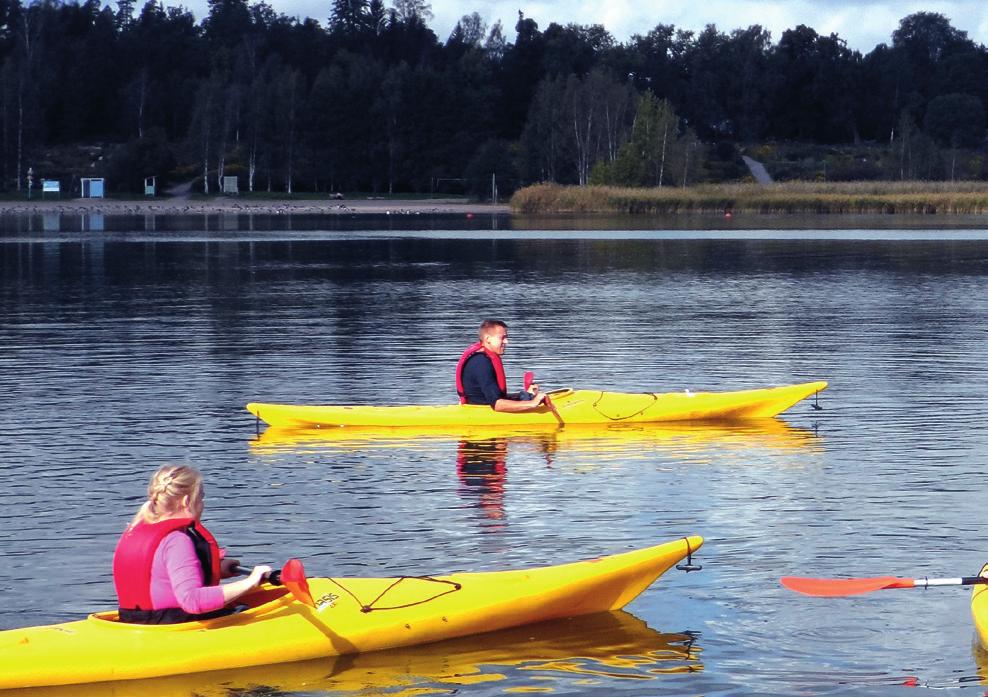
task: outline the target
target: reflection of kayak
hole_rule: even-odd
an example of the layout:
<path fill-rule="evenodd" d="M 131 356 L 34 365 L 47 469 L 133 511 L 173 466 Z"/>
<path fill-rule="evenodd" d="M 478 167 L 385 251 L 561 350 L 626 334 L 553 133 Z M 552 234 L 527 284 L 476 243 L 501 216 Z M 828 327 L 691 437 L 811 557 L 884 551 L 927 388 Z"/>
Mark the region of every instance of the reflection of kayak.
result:
<path fill-rule="evenodd" d="M 297 429 L 270 427 L 250 442 L 251 449 L 258 453 L 307 449 L 326 449 L 349 451 L 373 448 L 415 448 L 427 443 L 449 441 L 480 443 L 495 440 L 547 452 L 589 452 L 599 459 L 611 455 L 626 458 L 640 456 L 651 448 L 669 448 L 686 451 L 695 451 L 708 447 L 765 448 L 791 450 L 820 446 L 820 437 L 811 430 L 795 427 L 779 419 L 767 418 L 732 422 L 686 422 L 653 424 L 581 425 L 561 427 L 553 425 L 535 425 L 506 428 L 499 426 L 428 426 L 320 428 Z"/>
<path fill-rule="evenodd" d="M 653 547 L 582 562 L 528 570 L 453 574 L 446 576 L 383 578 L 310 578 L 309 583 L 316 609 L 294 600 L 284 588 L 267 586 L 242 598 L 249 608 L 241 613 L 208 621 L 156 626 L 128 625 L 118 622 L 116 612 L 96 613 L 81 621 L 0 632 L 0 688 L 86 683 L 152 677 L 297 661 L 415 645 L 555 619 L 620 609 L 704 541 L 695 535 Z"/>
<path fill-rule="evenodd" d="M 411 648 L 274 665 L 120 682 L 110 685 L 103 683 L 24 690 L 25 697 L 143 697 L 227 697 L 247 691 L 251 694 L 339 691 L 348 692 L 406 689 L 441 686 L 445 694 L 460 686 L 504 680 L 512 667 L 557 678 L 599 675 L 604 670 L 609 679 L 649 680 L 660 674 L 703 670 L 699 660 L 701 651 L 690 634 L 660 634 L 632 615 L 619 611 L 527 626 Z M 18 697 L 23 693 L 17 690 L 3 694 Z"/>
<path fill-rule="evenodd" d="M 982 684 L 988 685 L 988 585 L 974 585 L 972 589 L 971 604 L 971 610 L 976 630 L 975 637 L 972 643 L 972 653 L 976 664 L 979 677 Z M 988 562 L 980 570 L 982 575 L 988 572 Z"/>
<path fill-rule="evenodd" d="M 825 381 L 788 386 L 729 392 L 623 393 L 592 390 L 562 390 L 550 393 L 555 411 L 543 406 L 533 411 L 518 413 L 496 412 L 484 405 L 360 406 L 317 406 L 251 403 L 246 406 L 249 412 L 272 426 L 295 428 L 319 426 L 402 426 L 457 425 L 593 424 L 747 419 L 775 416 L 802 400 L 827 388 Z"/>
<path fill-rule="evenodd" d="M 981 645 L 985 650 L 988 650 L 988 585 L 973 585 L 971 601 L 971 610 L 978 637 Z M 988 570 L 988 562 L 983 567 L 979 575 L 984 575 Z"/>

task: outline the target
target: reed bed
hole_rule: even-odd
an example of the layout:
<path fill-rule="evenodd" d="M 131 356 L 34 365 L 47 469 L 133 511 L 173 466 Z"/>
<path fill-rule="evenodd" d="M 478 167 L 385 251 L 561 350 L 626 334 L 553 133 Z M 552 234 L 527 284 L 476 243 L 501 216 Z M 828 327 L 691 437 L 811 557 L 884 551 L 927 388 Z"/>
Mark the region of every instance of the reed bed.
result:
<path fill-rule="evenodd" d="M 514 210 L 522 214 L 679 214 L 725 212 L 776 214 L 979 214 L 988 213 L 988 182 L 905 182 L 790 182 L 767 185 L 743 184 L 699 185 L 690 187 L 630 188 L 603 186 L 582 187 L 539 184 L 524 188 L 515 193 L 510 202 Z"/>

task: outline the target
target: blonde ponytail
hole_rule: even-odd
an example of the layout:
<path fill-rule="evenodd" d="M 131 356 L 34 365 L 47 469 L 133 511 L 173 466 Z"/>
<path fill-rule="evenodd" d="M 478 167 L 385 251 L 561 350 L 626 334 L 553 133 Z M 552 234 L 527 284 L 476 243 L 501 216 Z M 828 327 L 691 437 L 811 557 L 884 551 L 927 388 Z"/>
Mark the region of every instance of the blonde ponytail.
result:
<path fill-rule="evenodd" d="M 182 508 L 183 500 L 194 501 L 202 495 L 202 475 L 197 469 L 183 465 L 166 465 L 159 468 L 152 476 L 147 489 L 147 498 L 127 527 L 132 527 L 140 522 L 153 523 L 172 516 Z"/>

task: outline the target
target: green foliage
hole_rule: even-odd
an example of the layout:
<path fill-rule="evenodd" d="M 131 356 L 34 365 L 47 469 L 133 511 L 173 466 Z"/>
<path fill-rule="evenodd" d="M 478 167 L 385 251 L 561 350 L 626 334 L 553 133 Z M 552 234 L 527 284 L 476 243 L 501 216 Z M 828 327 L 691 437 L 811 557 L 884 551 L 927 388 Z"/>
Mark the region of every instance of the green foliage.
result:
<path fill-rule="evenodd" d="M 209 0 L 207 15 L 199 21 L 185 8 L 121 0 L 116 11 L 94 0 L 8 1 L 0 11 L 0 188 L 23 188 L 27 166 L 41 163 L 45 153 L 78 144 L 112 143 L 115 187 L 127 189 L 141 167 L 161 168 L 166 153 L 215 191 L 218 176 L 229 164 L 245 167 L 244 189 L 275 191 L 304 190 L 429 191 L 435 179 L 454 179 L 486 157 L 482 146 L 492 141 L 513 152 L 520 180 L 570 183 L 609 182 L 666 187 L 745 176 L 734 148 L 764 141 L 878 149 L 864 158 L 811 152 L 795 159 L 772 153 L 772 145 L 750 153 L 785 175 L 825 179 L 837 177 L 951 178 L 984 176 L 988 53 L 942 15 L 922 11 L 904 17 L 889 42 L 864 55 L 848 49 L 842 38 L 801 26 L 783 32 L 777 44 L 761 25 L 723 31 L 712 25 L 697 33 L 662 24 L 620 43 L 603 26 L 551 23 L 544 29 L 520 13 L 510 36 L 497 21 L 488 32 L 479 14 L 465 15 L 444 44 L 429 27 L 430 5 L 424 0 L 331 0 L 328 23 L 285 16 L 259 0 Z"/>
<path fill-rule="evenodd" d="M 930 101 L 925 116 L 924 129 L 939 145 L 949 147 L 974 147 L 984 138 L 985 126 L 985 111 L 981 100 L 972 95 L 954 93 L 937 97 Z"/>
<path fill-rule="evenodd" d="M 624 186 L 658 186 L 684 184 L 689 180 L 691 157 L 693 168 L 697 167 L 698 143 L 691 129 L 681 129 L 680 119 L 668 100 L 659 100 L 650 92 L 645 92 L 639 99 L 630 138 L 620 149 L 615 160 L 609 163 L 598 163 L 591 178 L 591 183 Z"/>
<path fill-rule="evenodd" d="M 156 176 L 157 189 L 161 192 L 168 184 L 168 178 L 175 166 L 175 159 L 165 140 L 164 135 L 160 130 L 153 130 L 143 138 L 136 139 L 118 147 L 110 154 L 106 172 L 107 186 L 110 191 L 143 194 L 145 177 Z"/>
<path fill-rule="evenodd" d="M 506 199 L 519 187 L 519 177 L 516 151 L 509 142 L 501 140 L 490 140 L 479 147 L 464 172 L 467 193 L 475 198 L 490 199 L 492 195 L 492 185 L 496 183 L 498 197 Z"/>

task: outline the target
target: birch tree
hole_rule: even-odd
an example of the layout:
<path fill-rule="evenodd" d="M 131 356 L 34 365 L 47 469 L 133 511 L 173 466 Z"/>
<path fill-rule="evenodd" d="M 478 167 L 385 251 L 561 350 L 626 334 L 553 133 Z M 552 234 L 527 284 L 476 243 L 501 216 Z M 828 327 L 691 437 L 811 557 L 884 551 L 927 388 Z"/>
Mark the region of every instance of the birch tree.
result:
<path fill-rule="evenodd" d="M 627 117 L 632 93 L 630 88 L 619 83 L 600 70 L 593 70 L 583 80 L 572 74 L 567 81 L 564 101 L 567 112 L 578 183 L 582 186 L 588 183 L 591 168 L 600 159 L 614 160 L 618 147 L 627 131 Z"/>
<path fill-rule="evenodd" d="M 219 158 L 213 158 L 216 152 L 217 134 L 220 127 L 219 109 L 222 102 L 223 86 L 215 75 L 201 84 L 197 93 L 196 104 L 190 129 L 190 136 L 189 141 L 193 150 L 201 160 L 203 184 L 203 193 L 209 194 L 210 164 Z"/>
<path fill-rule="evenodd" d="M 276 78 L 272 92 L 275 100 L 273 105 L 274 122 L 272 126 L 276 131 L 277 153 L 285 191 L 290 194 L 294 191 L 299 122 L 303 106 L 303 96 L 301 92 L 303 81 L 300 73 L 296 70 L 287 67 L 273 74 Z"/>
<path fill-rule="evenodd" d="M 595 137 L 598 131 L 596 118 L 599 110 L 596 100 L 598 95 L 590 84 L 590 80 L 583 81 L 572 74 L 567 81 L 566 92 L 566 103 L 569 125 L 575 156 L 578 184 L 583 187 L 587 184 L 591 160 L 597 145 Z"/>
<path fill-rule="evenodd" d="M 646 91 L 639 99 L 630 138 L 621 146 L 617 158 L 612 162 L 601 161 L 595 169 L 591 178 L 594 183 L 633 186 L 660 186 L 688 181 L 688 169 L 691 165 L 689 153 L 694 152 L 692 167 L 698 167 L 694 154 L 697 150 L 695 133 L 688 129 L 681 133 L 679 119 L 671 104 L 666 100 L 658 100 L 650 91 Z"/>
<path fill-rule="evenodd" d="M 27 114 L 36 112 L 37 96 L 41 59 L 41 38 L 43 34 L 44 7 L 36 5 L 25 9 L 15 23 L 14 76 L 15 95 L 16 147 L 15 177 L 17 191 L 21 191 L 26 168 L 25 159 L 27 152 L 33 144 L 34 120 L 27 119 Z"/>
<path fill-rule="evenodd" d="M 540 82 L 536 89 L 522 136 L 522 146 L 525 157 L 528 178 L 536 181 L 559 182 L 560 164 L 563 157 L 564 98 L 565 84 L 561 78 L 549 78 Z"/>

